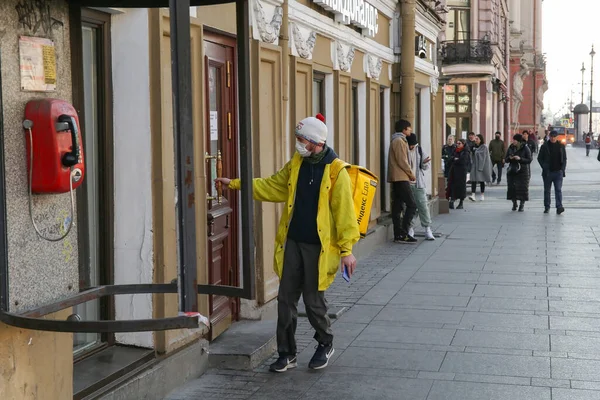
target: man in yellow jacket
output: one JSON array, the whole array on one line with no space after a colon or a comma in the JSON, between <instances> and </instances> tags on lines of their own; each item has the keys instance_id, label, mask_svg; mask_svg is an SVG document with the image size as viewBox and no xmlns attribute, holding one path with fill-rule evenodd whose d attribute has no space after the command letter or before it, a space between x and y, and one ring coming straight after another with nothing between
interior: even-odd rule
<instances>
[{"instance_id":1,"label":"man in yellow jacket","mask_svg":"<svg viewBox=\"0 0 600 400\"><path fill-rule=\"evenodd\" d=\"M253 183L253 196L257 201L286 202L278 228L274 258L274 269L280 280L278 299L277 339L279 358L269 367L272 372L282 372L297 366L295 333L297 324L297 304L302 293L308 318L315 331L314 337L318 343L316 351L309 364L310 369L324 369L334 352L331 325L327 312L328 307L324 293L334 280L339 268L346 268L349 276L353 274L357 261L352 254L352 247L359 240L360 235L352 198L350 178L346 169L341 169L333 188L330 173L331 162L337 158L336 153L326 145L328 129L321 119L309 117L299 122L295 130L296 142L296 152L292 158L281 170L267 178L254 178ZM239 190L241 185L240 179L217 178L231 189Z\"/></svg>"}]
</instances>

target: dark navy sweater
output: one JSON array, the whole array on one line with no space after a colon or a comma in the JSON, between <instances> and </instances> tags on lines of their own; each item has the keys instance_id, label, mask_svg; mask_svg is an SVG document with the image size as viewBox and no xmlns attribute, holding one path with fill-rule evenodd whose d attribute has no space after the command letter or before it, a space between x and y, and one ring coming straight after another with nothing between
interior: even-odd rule
<instances>
[{"instance_id":1,"label":"dark navy sweater","mask_svg":"<svg viewBox=\"0 0 600 400\"><path fill-rule=\"evenodd\" d=\"M320 188L326 165L334 161L339 156L330 148L328 147L324 150L326 153L324 157L318 164L313 164L303 160L299 173L294 204L294 210L288 233L288 238L300 243L315 244L321 244L317 227L317 217Z\"/></svg>"}]
</instances>

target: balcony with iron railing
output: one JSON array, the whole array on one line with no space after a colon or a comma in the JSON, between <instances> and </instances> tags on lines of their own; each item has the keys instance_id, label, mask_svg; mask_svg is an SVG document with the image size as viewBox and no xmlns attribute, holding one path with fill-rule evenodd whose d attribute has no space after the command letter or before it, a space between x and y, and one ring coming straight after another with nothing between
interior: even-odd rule
<instances>
[{"instance_id":1,"label":"balcony with iron railing","mask_svg":"<svg viewBox=\"0 0 600 400\"><path fill-rule=\"evenodd\" d=\"M478 40L446 41L441 43L440 50L441 71L443 75L450 77L483 77L496 75L496 67L494 63L494 58L497 51L497 45L486 39L480 39Z\"/></svg>"},{"instance_id":2,"label":"balcony with iron railing","mask_svg":"<svg viewBox=\"0 0 600 400\"><path fill-rule=\"evenodd\" d=\"M489 40L463 40L461 41L448 41L442 42L440 52L441 50L442 65L471 64L491 64L494 54L492 44Z\"/></svg>"}]
</instances>

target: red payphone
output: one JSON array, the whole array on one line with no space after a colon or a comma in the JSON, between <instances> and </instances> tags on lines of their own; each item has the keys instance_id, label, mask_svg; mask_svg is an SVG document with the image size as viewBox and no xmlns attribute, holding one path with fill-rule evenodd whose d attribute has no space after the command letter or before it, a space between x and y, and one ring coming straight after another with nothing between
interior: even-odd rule
<instances>
[{"instance_id":1,"label":"red payphone","mask_svg":"<svg viewBox=\"0 0 600 400\"><path fill-rule=\"evenodd\" d=\"M30 101L26 104L23 126L26 131L26 148L29 177L30 211L31 220L38 235L46 240L55 241L62 240L69 232L72 226L74 211L74 197L73 192L83 181L85 170L81 131L76 110L71 104L59 99L44 98ZM33 218L31 193L64 193L69 191L71 195L71 215L68 227L62 237L53 239L45 237L40 233Z\"/></svg>"}]
</instances>

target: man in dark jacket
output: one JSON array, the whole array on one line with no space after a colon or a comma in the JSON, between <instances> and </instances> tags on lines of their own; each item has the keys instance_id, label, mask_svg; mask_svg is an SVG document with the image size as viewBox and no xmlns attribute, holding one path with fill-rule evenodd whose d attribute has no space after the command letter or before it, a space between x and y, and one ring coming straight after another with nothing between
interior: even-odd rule
<instances>
[{"instance_id":1,"label":"man in dark jacket","mask_svg":"<svg viewBox=\"0 0 600 400\"><path fill-rule=\"evenodd\" d=\"M417 211L417 204L410 186L411 182L415 182L416 178L412 172L409 160L409 147L407 141L407 137L413 135L411 123L407 120L401 119L395 123L395 133L392 135L389 150L387 181L392 184L392 219L394 227L394 242L406 244L416 244L418 241L408 233L413 219ZM404 210L404 217L400 216Z\"/></svg>"},{"instance_id":2,"label":"man in dark jacket","mask_svg":"<svg viewBox=\"0 0 600 400\"><path fill-rule=\"evenodd\" d=\"M467 140L466 145L468 149L471 154L473 153L476 146L475 141L476 134L474 132L470 132L469 131Z\"/></svg>"},{"instance_id":3,"label":"man in dark jacket","mask_svg":"<svg viewBox=\"0 0 600 400\"><path fill-rule=\"evenodd\" d=\"M490 155L492 163L492 167L496 166L498 174L492 169L492 184L495 180L500 185L502 178L502 173L504 164L505 154L506 152L504 143L501 139L501 132L495 132L495 138L490 142L489 147Z\"/></svg>"},{"instance_id":4,"label":"man in dark jacket","mask_svg":"<svg viewBox=\"0 0 600 400\"><path fill-rule=\"evenodd\" d=\"M538 161L542 168L542 175L544 182L544 204L545 208L544 213L549 213L551 202L551 196L550 192L553 184L554 185L557 214L561 214L565 211L562 202L562 189L563 179L566 175L567 157L565 146L557 140L558 132L554 130L550 132L550 137L549 141L545 142L540 149L538 156Z\"/></svg>"}]
</instances>

